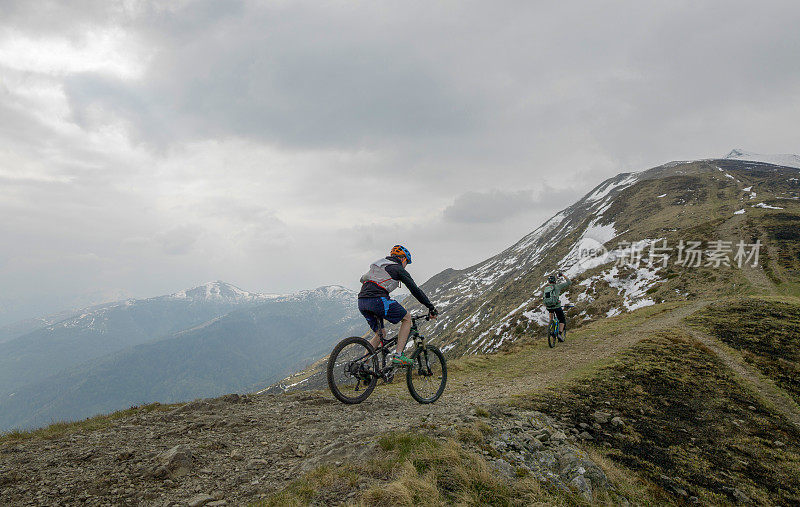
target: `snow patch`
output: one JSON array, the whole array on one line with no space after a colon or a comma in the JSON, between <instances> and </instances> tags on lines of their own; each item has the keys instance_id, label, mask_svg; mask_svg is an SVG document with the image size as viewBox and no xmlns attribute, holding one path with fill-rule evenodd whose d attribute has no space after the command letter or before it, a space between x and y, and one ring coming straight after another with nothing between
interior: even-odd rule
<instances>
[{"instance_id":1,"label":"snow patch","mask_svg":"<svg viewBox=\"0 0 800 507\"><path fill-rule=\"evenodd\" d=\"M768 205L762 202L752 206L753 207L767 209L772 209L781 210L785 208L774 206Z\"/></svg>"},{"instance_id":2,"label":"snow patch","mask_svg":"<svg viewBox=\"0 0 800 507\"><path fill-rule=\"evenodd\" d=\"M734 211L734 215L738 215L743 214L745 213L745 209L741 209L739 210L735 212Z\"/></svg>"},{"instance_id":3,"label":"snow patch","mask_svg":"<svg viewBox=\"0 0 800 507\"><path fill-rule=\"evenodd\" d=\"M599 188L588 197L586 199L587 202L592 202L597 201L607 196L612 191L616 189L622 189L629 186L637 180L638 176L636 174L632 174L618 182L611 182Z\"/></svg>"}]
</instances>

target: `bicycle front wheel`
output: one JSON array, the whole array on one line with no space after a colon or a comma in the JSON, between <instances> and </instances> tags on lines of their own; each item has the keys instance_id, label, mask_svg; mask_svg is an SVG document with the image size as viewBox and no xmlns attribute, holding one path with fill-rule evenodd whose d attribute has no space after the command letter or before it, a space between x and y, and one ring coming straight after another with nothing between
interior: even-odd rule
<instances>
[{"instance_id":1,"label":"bicycle front wheel","mask_svg":"<svg viewBox=\"0 0 800 507\"><path fill-rule=\"evenodd\" d=\"M335 347L329 358L327 366L327 378L329 387L333 395L340 401L347 404L355 404L364 401L373 391L377 383L378 359L371 344L365 339L358 337L351 337L343 340Z\"/></svg>"},{"instance_id":2,"label":"bicycle front wheel","mask_svg":"<svg viewBox=\"0 0 800 507\"><path fill-rule=\"evenodd\" d=\"M426 404L435 402L442 394L445 388L447 379L447 370L446 363L443 353L435 346L425 346L416 349L410 358L412 363L407 370L407 386L412 397L419 403Z\"/></svg>"}]
</instances>

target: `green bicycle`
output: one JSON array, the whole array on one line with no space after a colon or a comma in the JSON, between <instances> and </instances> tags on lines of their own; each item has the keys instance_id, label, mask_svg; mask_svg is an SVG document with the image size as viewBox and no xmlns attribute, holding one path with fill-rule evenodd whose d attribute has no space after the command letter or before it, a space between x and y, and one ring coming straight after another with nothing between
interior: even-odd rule
<instances>
[{"instance_id":1,"label":"green bicycle","mask_svg":"<svg viewBox=\"0 0 800 507\"><path fill-rule=\"evenodd\" d=\"M387 341L381 340L381 346L376 350L366 339L359 337L350 337L343 340L333 349L327 364L327 378L329 387L333 395L340 401L346 404L356 404L365 400L374 390L379 379L389 384L393 381L396 370L400 368L387 363L387 357L397 342L397 336ZM436 347L425 343L425 337L418 332L417 321L422 319L429 320L429 315L412 316L412 325L408 341L413 340L415 349L410 356L412 364L406 367L406 383L411 396L419 403L426 404L435 402L444 391L447 379L447 367L443 353Z\"/></svg>"},{"instance_id":2,"label":"green bicycle","mask_svg":"<svg viewBox=\"0 0 800 507\"><path fill-rule=\"evenodd\" d=\"M555 312L552 312L552 318L549 325L548 332L548 344L550 348L554 348L557 341L564 341L566 337L567 329L565 321L563 331L559 331L559 324L560 322ZM565 310L574 307L574 305L569 304L561 306Z\"/></svg>"}]
</instances>

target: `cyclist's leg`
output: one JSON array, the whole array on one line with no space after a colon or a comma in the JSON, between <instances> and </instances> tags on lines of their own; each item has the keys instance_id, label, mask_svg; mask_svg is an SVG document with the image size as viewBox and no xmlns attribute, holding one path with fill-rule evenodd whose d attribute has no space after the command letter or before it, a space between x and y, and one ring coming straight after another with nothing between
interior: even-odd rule
<instances>
[{"instance_id":1,"label":"cyclist's leg","mask_svg":"<svg viewBox=\"0 0 800 507\"><path fill-rule=\"evenodd\" d=\"M404 350L409 336L412 323L411 315L407 313L401 318L401 324L398 336L398 341L396 350L398 354L402 354Z\"/></svg>"},{"instance_id":2,"label":"cyclist's leg","mask_svg":"<svg viewBox=\"0 0 800 507\"><path fill-rule=\"evenodd\" d=\"M557 317L558 315L559 323L559 331L563 336L563 333L565 325L565 317L564 313L563 308L559 308L555 310Z\"/></svg>"},{"instance_id":3,"label":"cyclist's leg","mask_svg":"<svg viewBox=\"0 0 800 507\"><path fill-rule=\"evenodd\" d=\"M380 303L380 298L364 298L358 300L359 311L364 317L371 329L374 333L373 337L369 340L374 349L380 346L380 338L385 334L382 315L375 313L376 299L380 309L382 307L382 303Z\"/></svg>"},{"instance_id":4,"label":"cyclist's leg","mask_svg":"<svg viewBox=\"0 0 800 507\"><path fill-rule=\"evenodd\" d=\"M401 304L388 298L383 298L385 313L384 313L386 320L393 324L400 322L401 324L399 332L396 353L397 356L402 356L407 341L409 336L412 322L410 315Z\"/></svg>"},{"instance_id":5,"label":"cyclist's leg","mask_svg":"<svg viewBox=\"0 0 800 507\"><path fill-rule=\"evenodd\" d=\"M383 322L381 318L381 328L374 332L373 336L369 339L370 344L372 345L374 349L378 349L381 345L381 339L385 337L385 329L383 326Z\"/></svg>"}]
</instances>

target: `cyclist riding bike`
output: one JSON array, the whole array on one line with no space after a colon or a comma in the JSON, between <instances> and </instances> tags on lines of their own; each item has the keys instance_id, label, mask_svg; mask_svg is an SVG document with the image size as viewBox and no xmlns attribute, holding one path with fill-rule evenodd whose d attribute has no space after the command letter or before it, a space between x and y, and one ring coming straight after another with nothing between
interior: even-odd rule
<instances>
[{"instance_id":1,"label":"cyclist riding bike","mask_svg":"<svg viewBox=\"0 0 800 507\"><path fill-rule=\"evenodd\" d=\"M392 365L405 366L412 364L411 360L403 354L412 324L411 316L401 304L390 298L390 292L398 288L402 282L419 302L428 308L430 318L435 318L438 312L423 291L417 286L405 267L412 262L410 252L403 245L395 245L388 256L372 263L368 272L361 277L362 288L358 295L358 308L375 334L370 341L374 349L379 347L381 340L386 338L384 323L384 319L393 324L401 323L398 336L396 352L389 355Z\"/></svg>"},{"instance_id":2,"label":"cyclist riding bike","mask_svg":"<svg viewBox=\"0 0 800 507\"><path fill-rule=\"evenodd\" d=\"M571 280L560 271L558 276L563 277L566 281L561 283L557 283L557 276L551 274L548 278L548 283L543 289L543 298L545 306L549 313L550 322L552 322L554 312L558 318L559 328L558 341L563 342L563 335L566 321L563 309L561 305L560 296L567 287L571 285Z\"/></svg>"}]
</instances>

